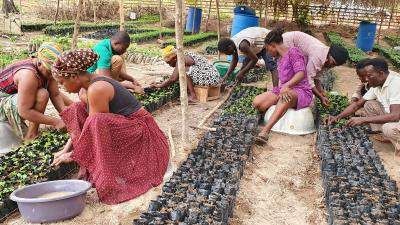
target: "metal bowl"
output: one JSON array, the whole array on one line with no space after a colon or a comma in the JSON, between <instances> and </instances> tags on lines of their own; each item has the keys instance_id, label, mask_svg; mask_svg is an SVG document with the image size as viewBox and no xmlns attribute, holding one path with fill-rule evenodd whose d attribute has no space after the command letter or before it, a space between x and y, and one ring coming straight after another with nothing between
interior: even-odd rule
<instances>
[{"instance_id":1,"label":"metal bowl","mask_svg":"<svg viewBox=\"0 0 400 225\"><path fill-rule=\"evenodd\" d=\"M86 192L91 188L91 184L88 182L80 180L55 180L57 181L52 181L29 185L14 191L10 196L10 199L17 202L20 213L29 223L38 223L53 222L72 218L80 214L83 210L85 206L85 200ZM43 195L51 193L59 193L62 192L63 196L46 197L42 197Z\"/></svg>"}]
</instances>

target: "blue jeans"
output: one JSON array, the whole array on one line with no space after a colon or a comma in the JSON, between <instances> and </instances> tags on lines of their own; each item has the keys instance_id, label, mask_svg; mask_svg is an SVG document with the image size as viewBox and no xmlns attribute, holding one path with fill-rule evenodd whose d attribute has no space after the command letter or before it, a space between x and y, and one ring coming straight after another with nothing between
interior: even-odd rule
<instances>
[{"instance_id":1,"label":"blue jeans","mask_svg":"<svg viewBox=\"0 0 400 225\"><path fill-rule=\"evenodd\" d=\"M265 63L266 69L271 72L276 70L277 69L277 65L275 60L268 54L265 48L261 51L261 52L257 54L257 56L260 60L262 57ZM243 62L242 64L242 68L243 68L250 62L250 58L248 57L246 57Z\"/></svg>"}]
</instances>

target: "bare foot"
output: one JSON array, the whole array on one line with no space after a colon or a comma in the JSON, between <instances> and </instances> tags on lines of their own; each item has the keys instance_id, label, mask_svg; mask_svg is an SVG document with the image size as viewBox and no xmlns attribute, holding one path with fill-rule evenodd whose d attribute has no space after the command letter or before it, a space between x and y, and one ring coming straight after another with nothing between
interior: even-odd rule
<instances>
[{"instance_id":1,"label":"bare foot","mask_svg":"<svg viewBox=\"0 0 400 225\"><path fill-rule=\"evenodd\" d=\"M194 104L198 103L198 101L197 97L189 96L188 97L188 103L190 104Z\"/></svg>"}]
</instances>

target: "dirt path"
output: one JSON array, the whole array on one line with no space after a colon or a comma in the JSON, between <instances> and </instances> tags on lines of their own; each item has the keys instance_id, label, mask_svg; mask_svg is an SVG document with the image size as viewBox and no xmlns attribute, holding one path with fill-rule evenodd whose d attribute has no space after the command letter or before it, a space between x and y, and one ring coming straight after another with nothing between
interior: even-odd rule
<instances>
[{"instance_id":1,"label":"dirt path","mask_svg":"<svg viewBox=\"0 0 400 225\"><path fill-rule=\"evenodd\" d=\"M231 221L231 225L255 225L278 224L326 224L324 205L322 201L323 189L321 185L322 183L319 172L319 161L313 149L315 135L297 136L292 136L273 133L271 136L268 145L264 147L256 146L253 151L253 160L249 162L246 167L244 176L241 181L239 194L238 195L234 215Z\"/></svg>"}]
</instances>

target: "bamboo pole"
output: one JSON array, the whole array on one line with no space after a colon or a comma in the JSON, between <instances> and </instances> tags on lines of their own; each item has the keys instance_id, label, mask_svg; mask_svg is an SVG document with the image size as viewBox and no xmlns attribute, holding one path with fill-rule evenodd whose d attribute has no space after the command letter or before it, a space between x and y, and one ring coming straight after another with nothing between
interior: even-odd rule
<instances>
[{"instance_id":1,"label":"bamboo pole","mask_svg":"<svg viewBox=\"0 0 400 225\"><path fill-rule=\"evenodd\" d=\"M125 29L125 18L124 9L123 0L120 0L119 3L120 19L120 31L124 31Z\"/></svg>"},{"instance_id":2,"label":"bamboo pole","mask_svg":"<svg viewBox=\"0 0 400 225\"><path fill-rule=\"evenodd\" d=\"M185 66L185 62L183 48L183 0L176 0L175 25L176 42L177 52L177 59L179 75L180 93L181 110L182 118L182 127L181 141L182 145L181 146L181 150L185 150L184 149L188 142L188 128L187 124L188 114L188 105L187 84Z\"/></svg>"},{"instance_id":3,"label":"bamboo pole","mask_svg":"<svg viewBox=\"0 0 400 225\"><path fill-rule=\"evenodd\" d=\"M163 22L162 17L162 0L159 0L158 5L160 17L160 25L159 23L160 29L159 37L161 40L162 36L162 20Z\"/></svg>"},{"instance_id":4,"label":"bamboo pole","mask_svg":"<svg viewBox=\"0 0 400 225\"><path fill-rule=\"evenodd\" d=\"M220 17L219 4L219 0L216 0L217 16L217 20L218 20L217 24L218 34L217 32L218 38L218 43L220 40L221 36L221 32ZM220 53L218 50L218 60L220 60Z\"/></svg>"},{"instance_id":5,"label":"bamboo pole","mask_svg":"<svg viewBox=\"0 0 400 225\"><path fill-rule=\"evenodd\" d=\"M78 0L78 4L76 17L75 21L74 30L72 41L71 47L72 49L76 49L77 47L77 42L79 31L80 26L81 14L83 4L83 0Z\"/></svg>"},{"instance_id":6,"label":"bamboo pole","mask_svg":"<svg viewBox=\"0 0 400 225\"><path fill-rule=\"evenodd\" d=\"M58 17L60 5L60 0L57 0L57 6L54 20L54 24L56 24Z\"/></svg>"}]
</instances>

